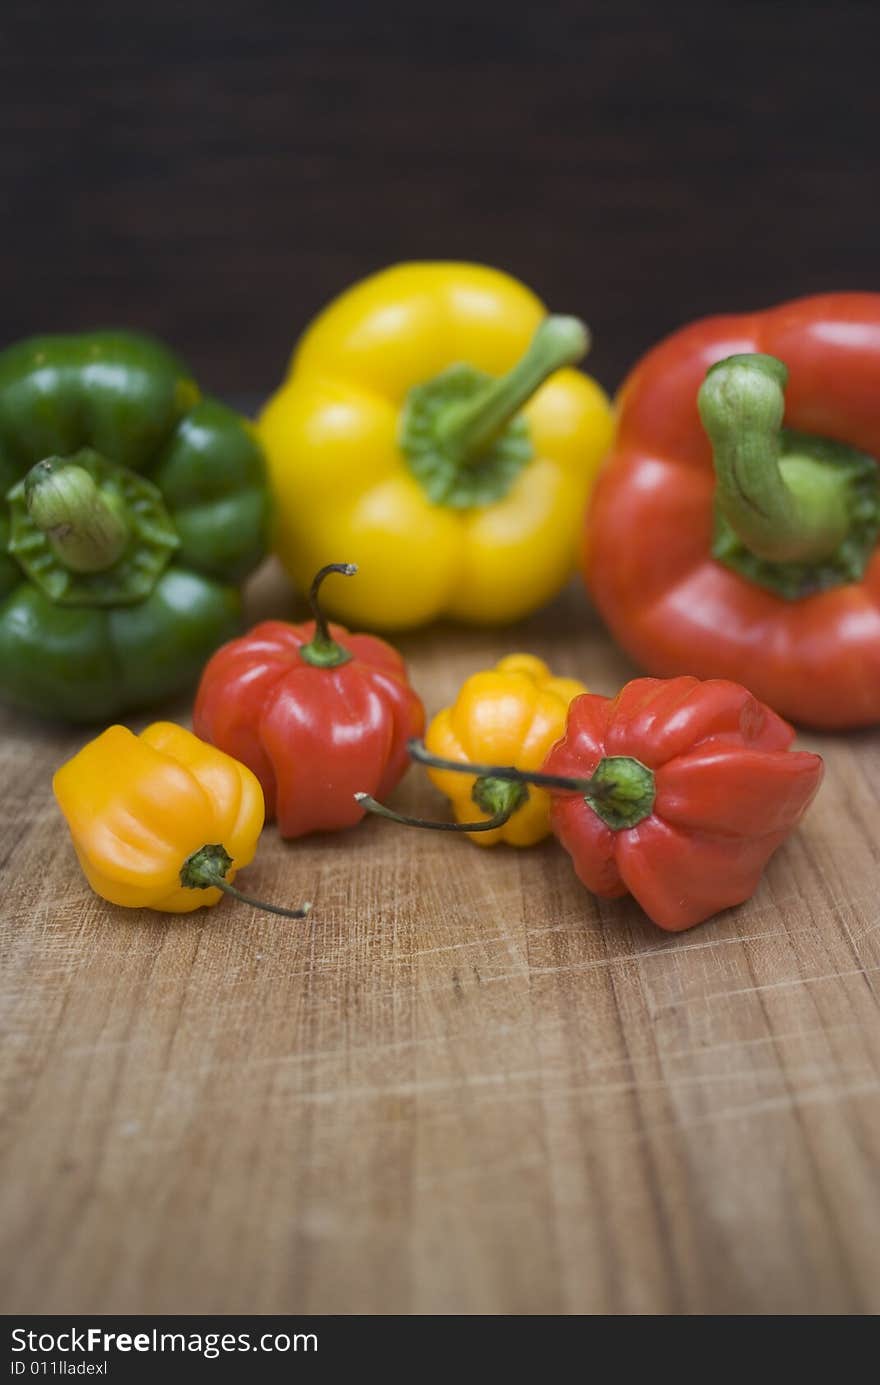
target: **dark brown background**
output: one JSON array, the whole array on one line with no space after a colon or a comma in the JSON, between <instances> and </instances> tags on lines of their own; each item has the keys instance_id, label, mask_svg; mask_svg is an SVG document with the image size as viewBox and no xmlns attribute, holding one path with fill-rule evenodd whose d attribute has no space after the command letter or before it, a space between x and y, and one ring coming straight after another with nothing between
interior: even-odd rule
<instances>
[{"instance_id":1,"label":"dark brown background","mask_svg":"<svg viewBox=\"0 0 880 1385\"><path fill-rule=\"evenodd\" d=\"M0 20L0 97L5 109L0 167L4 195L2 341L31 332L121 322L157 331L188 356L209 388L257 398L275 385L293 339L313 312L344 285L385 263L408 257L466 257L500 264L531 283L551 305L587 315L597 336L592 369L611 387L650 342L690 317L832 287L877 288L880 8L871 4L637 4L630 0L563 0L543 6L387 3L268 4L260 0L193 0L69 4L6 0Z\"/></svg>"}]
</instances>

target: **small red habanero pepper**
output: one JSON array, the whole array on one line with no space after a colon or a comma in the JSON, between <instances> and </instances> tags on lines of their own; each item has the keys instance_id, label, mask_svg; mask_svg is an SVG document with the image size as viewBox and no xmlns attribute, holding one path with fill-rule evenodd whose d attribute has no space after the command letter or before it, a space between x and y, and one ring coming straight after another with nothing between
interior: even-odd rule
<instances>
[{"instance_id":1,"label":"small red habanero pepper","mask_svg":"<svg viewBox=\"0 0 880 1385\"><path fill-rule=\"evenodd\" d=\"M822 782L823 762L817 754L790 751L794 729L740 685L727 681L681 677L669 680L635 679L613 699L591 694L579 696L570 705L565 734L550 751L540 773L438 760L418 745L410 747L415 759L436 767L540 786L552 794L551 821L554 833L571 856L578 877L590 891L607 899L631 894L655 924L668 931L684 930L752 896L769 857L796 826Z\"/></svg>"},{"instance_id":2,"label":"small red habanero pepper","mask_svg":"<svg viewBox=\"0 0 880 1385\"><path fill-rule=\"evenodd\" d=\"M397 651L381 639L328 624L318 604L318 587L331 572L351 576L358 570L351 564L331 564L317 572L308 595L315 620L300 626L271 620L256 625L249 633L222 646L206 665L196 698L193 721L196 734L249 767L262 785L268 815L277 817L280 833L286 838L350 827L365 815L353 793L368 784L379 797L393 790L408 766L407 739L423 734L425 719L422 703L408 682L404 661Z\"/></svg>"},{"instance_id":3,"label":"small red habanero pepper","mask_svg":"<svg viewBox=\"0 0 880 1385\"><path fill-rule=\"evenodd\" d=\"M697 322L666 339L643 359L622 387L616 444L594 493L584 539L585 578L596 604L617 641L651 674L733 678L747 684L756 695L795 721L832 729L880 722L880 294L847 293L808 298L748 316L719 316Z\"/></svg>"}]
</instances>

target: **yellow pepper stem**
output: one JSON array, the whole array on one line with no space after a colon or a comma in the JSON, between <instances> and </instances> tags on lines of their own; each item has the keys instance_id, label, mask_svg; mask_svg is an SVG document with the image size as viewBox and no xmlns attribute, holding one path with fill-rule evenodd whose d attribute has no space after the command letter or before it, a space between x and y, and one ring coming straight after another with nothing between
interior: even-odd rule
<instances>
[{"instance_id":1,"label":"yellow pepper stem","mask_svg":"<svg viewBox=\"0 0 880 1385\"><path fill-rule=\"evenodd\" d=\"M255 899L242 893L226 880L226 874L232 865L233 859L221 844L204 846L187 858L180 872L181 883L184 888L195 889L217 888L241 902L257 909L293 919L304 919L310 911L311 903L307 902L294 910Z\"/></svg>"},{"instance_id":2,"label":"yellow pepper stem","mask_svg":"<svg viewBox=\"0 0 880 1385\"><path fill-rule=\"evenodd\" d=\"M507 374L491 382L471 399L448 408L436 424L436 437L444 451L459 463L477 463L484 452L548 377L562 367L575 364L586 355L590 344L589 330L581 320L571 316L549 315L539 326L525 354Z\"/></svg>"},{"instance_id":3,"label":"yellow pepper stem","mask_svg":"<svg viewBox=\"0 0 880 1385\"><path fill-rule=\"evenodd\" d=\"M520 411L545 380L557 370L580 360L589 346L589 331L578 318L550 315L541 322L523 358L505 375L497 379L463 360L409 390L401 417L400 445L410 469L432 504L467 510L492 504L504 497L534 454L528 421Z\"/></svg>"}]
</instances>

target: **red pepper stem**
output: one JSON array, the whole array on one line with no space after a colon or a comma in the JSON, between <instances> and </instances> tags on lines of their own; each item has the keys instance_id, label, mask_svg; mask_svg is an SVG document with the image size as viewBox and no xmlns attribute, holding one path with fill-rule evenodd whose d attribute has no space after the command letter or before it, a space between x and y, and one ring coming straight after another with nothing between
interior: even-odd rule
<instances>
[{"instance_id":1,"label":"red pepper stem","mask_svg":"<svg viewBox=\"0 0 880 1385\"><path fill-rule=\"evenodd\" d=\"M711 442L717 479L716 502L731 528L750 552L764 561L816 563L833 555L845 541L852 526L852 473L847 467L828 465L815 445L819 441L804 436L793 450L783 453L783 422L788 371L784 363L771 355L752 353L729 356L710 367L698 393L698 407L703 427Z\"/></svg>"},{"instance_id":2,"label":"red pepper stem","mask_svg":"<svg viewBox=\"0 0 880 1385\"><path fill-rule=\"evenodd\" d=\"M315 633L311 641L300 648L299 654L306 662L319 667L336 667L349 661L353 655L332 637L327 620L319 601L319 590L323 582L329 575L334 573L347 576L355 575L358 570L356 565L348 563L333 563L324 566L316 573L309 588L308 599L315 625Z\"/></svg>"},{"instance_id":3,"label":"red pepper stem","mask_svg":"<svg viewBox=\"0 0 880 1385\"><path fill-rule=\"evenodd\" d=\"M398 813L382 804L366 793L355 793L354 797L361 807L372 813L402 825L423 829L441 831L470 833L477 832L487 832L499 829L507 823L518 805L514 803L490 817L479 821L464 823L424 819Z\"/></svg>"},{"instance_id":4,"label":"red pepper stem","mask_svg":"<svg viewBox=\"0 0 880 1385\"><path fill-rule=\"evenodd\" d=\"M556 775L535 771L522 771L515 768L445 760L430 753L421 741L413 740L407 744L413 759L435 769L475 775L480 779L506 782L580 794L601 820L614 831L635 827L653 812L656 793L656 784L653 771L639 760L628 756L602 757L591 777L583 778Z\"/></svg>"}]
</instances>

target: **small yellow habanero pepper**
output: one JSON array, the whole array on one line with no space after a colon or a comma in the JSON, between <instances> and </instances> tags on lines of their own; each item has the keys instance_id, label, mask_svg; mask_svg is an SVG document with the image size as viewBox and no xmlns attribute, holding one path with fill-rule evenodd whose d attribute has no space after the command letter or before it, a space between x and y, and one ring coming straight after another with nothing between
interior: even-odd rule
<instances>
[{"instance_id":1,"label":"small yellow habanero pepper","mask_svg":"<svg viewBox=\"0 0 880 1385\"><path fill-rule=\"evenodd\" d=\"M249 769L175 724L159 721L138 736L120 725L111 726L55 772L53 790L71 832L76 852L89 884L98 895L117 905L181 914L218 903L224 892L255 907L296 918L304 917L310 906L293 911L247 898L230 884L237 871L251 863L264 821L264 800L260 784Z\"/></svg>"},{"instance_id":2,"label":"small yellow habanero pepper","mask_svg":"<svg viewBox=\"0 0 880 1385\"><path fill-rule=\"evenodd\" d=\"M543 605L563 586L574 566L585 502L614 430L611 403L597 382L568 366L583 358L590 338L576 318L550 316L532 291L499 270L473 264L440 262L399 264L356 284L322 312L299 341L285 381L257 420L276 499L276 550L295 583L305 591L314 572L344 552L360 567L360 582L334 591L335 613L349 623L396 629L419 626L441 615L478 625L510 622Z\"/></svg>"},{"instance_id":3,"label":"small yellow habanero pepper","mask_svg":"<svg viewBox=\"0 0 880 1385\"><path fill-rule=\"evenodd\" d=\"M502 840L519 848L537 843L550 833L550 795L543 789L484 776L472 776L444 769L433 761L486 761L523 770L539 771L552 745L563 736L570 701L589 690L576 679L553 676L545 663L532 655L517 653L502 659L494 669L475 673L464 682L453 705L441 711L431 722L422 748L417 741L409 745L414 758L427 765L430 779L452 803L457 823L438 823L397 814L363 794L355 795L365 808L403 824L443 830L465 830L475 824L492 823L491 827L480 826L468 834L475 843L488 847Z\"/></svg>"}]
</instances>

